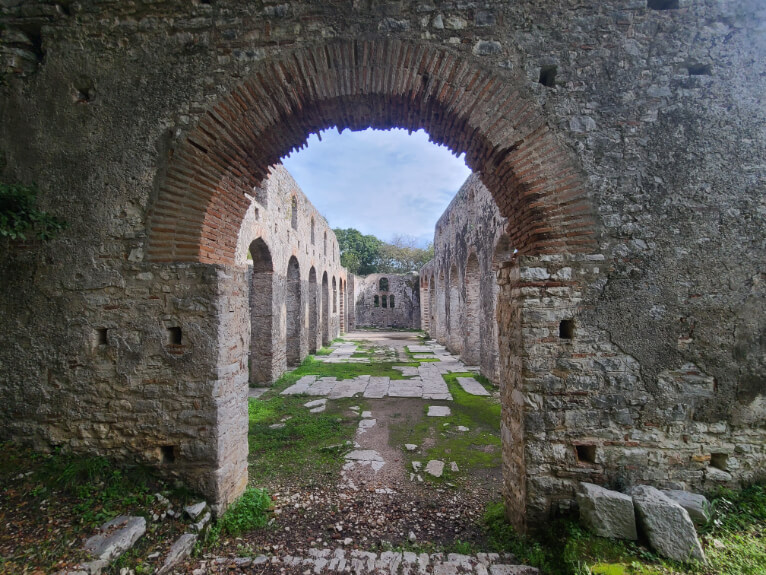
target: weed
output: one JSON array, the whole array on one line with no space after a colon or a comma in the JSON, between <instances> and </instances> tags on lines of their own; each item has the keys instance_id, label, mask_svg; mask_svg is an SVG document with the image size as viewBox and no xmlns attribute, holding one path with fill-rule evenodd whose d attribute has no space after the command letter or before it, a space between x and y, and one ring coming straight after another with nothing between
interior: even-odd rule
<instances>
[{"instance_id":1,"label":"weed","mask_svg":"<svg viewBox=\"0 0 766 575\"><path fill-rule=\"evenodd\" d=\"M218 521L216 526L223 532L235 537L252 530L264 527L268 520L268 512L272 505L270 497L265 489L248 488L242 496L236 502L232 504Z\"/></svg>"}]
</instances>

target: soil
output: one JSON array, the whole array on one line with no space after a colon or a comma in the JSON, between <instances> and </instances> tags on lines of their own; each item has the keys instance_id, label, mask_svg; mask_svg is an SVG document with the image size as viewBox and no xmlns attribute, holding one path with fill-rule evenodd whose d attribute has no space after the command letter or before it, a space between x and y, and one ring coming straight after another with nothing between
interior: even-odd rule
<instances>
[{"instance_id":1,"label":"soil","mask_svg":"<svg viewBox=\"0 0 766 575\"><path fill-rule=\"evenodd\" d=\"M449 550L470 544L481 549L484 535L481 519L487 504L498 499L501 488L500 468L460 469L460 481L455 483L422 481L408 469L403 445L391 445L389 430L392 422L415 421L425 417L425 407L432 401L408 398L365 399L376 425L356 435L356 449L377 451L386 462L376 473L369 465L356 465L321 483L307 484L305 477L292 477L264 485L273 496L275 508L271 527L229 540L209 550L200 558L185 565L186 572L215 572L215 559L258 555L295 556L305 555L311 548L331 548L360 549L373 552L396 548L422 551ZM416 334L409 332L382 332L364 331L347 338L395 348L401 360L406 360L405 346L419 343ZM231 564L220 563L224 573L251 572L248 568L240 570Z\"/></svg>"}]
</instances>

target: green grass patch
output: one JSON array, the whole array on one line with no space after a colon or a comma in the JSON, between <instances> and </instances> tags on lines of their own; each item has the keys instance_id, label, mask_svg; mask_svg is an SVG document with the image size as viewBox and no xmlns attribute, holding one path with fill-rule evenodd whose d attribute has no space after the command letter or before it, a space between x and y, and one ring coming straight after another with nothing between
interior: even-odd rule
<instances>
[{"instance_id":1,"label":"green grass patch","mask_svg":"<svg viewBox=\"0 0 766 575\"><path fill-rule=\"evenodd\" d=\"M320 377L335 377L339 380L356 378L361 375L384 376L394 379L406 379L400 371L393 369L393 366L418 366L416 362L400 362L394 361L355 363L325 363L308 356L301 366L286 375L293 383L305 375L316 375ZM275 390L283 381L284 375L275 385Z\"/></svg>"},{"instance_id":2,"label":"green grass patch","mask_svg":"<svg viewBox=\"0 0 766 575\"><path fill-rule=\"evenodd\" d=\"M466 373L444 375L453 398L453 402L438 402L450 406L451 416L430 418L425 416L425 409L435 402L424 402L424 414L416 420L405 419L390 424L390 445L400 446L406 443L412 443L421 446L428 440L433 441L433 445L424 452L420 451L404 453L410 464L412 460L426 461L433 459L456 463L459 469L457 473L452 472L447 464L441 479L435 479L428 476L423 476L432 481L460 482L471 469L500 467L501 461L500 418L501 406L496 398L484 396L474 396L466 393L457 382L457 377L474 375ZM489 388L488 380L477 375L476 379ZM458 431L458 426L466 427L470 431Z\"/></svg>"},{"instance_id":3,"label":"green grass patch","mask_svg":"<svg viewBox=\"0 0 766 575\"><path fill-rule=\"evenodd\" d=\"M324 476L336 474L343 463L343 455L347 451L346 442L353 438L360 417L347 409L351 405L361 405L360 401L355 399L329 400L326 412L312 413L302 405L312 398L304 396L294 396L284 397L275 395L269 398L249 399L249 420L250 478L256 485L266 480L283 478L297 479L308 484L314 484ZM285 426L273 428L275 424Z\"/></svg>"},{"instance_id":4,"label":"green grass patch","mask_svg":"<svg viewBox=\"0 0 766 575\"><path fill-rule=\"evenodd\" d=\"M326 410L321 413L311 413L303 404L317 398L303 395L295 396L283 396L278 394L313 369L323 374L331 373L337 377L341 370L331 369L352 364L324 364L308 357L301 367L282 376L271 389L258 398L250 398L248 405L249 426L250 478L255 485L270 481L287 479L310 485L324 480L327 476L338 473L344 461L343 456L348 449L345 443L353 438L360 417L347 408L357 404L363 410L366 404L359 398L347 398L328 401Z\"/></svg>"},{"instance_id":5,"label":"green grass patch","mask_svg":"<svg viewBox=\"0 0 766 575\"><path fill-rule=\"evenodd\" d=\"M242 496L228 508L224 514L214 526L222 532L235 537L252 530L266 526L269 518L268 513L272 506L271 498L265 489L248 488Z\"/></svg>"},{"instance_id":6,"label":"green grass patch","mask_svg":"<svg viewBox=\"0 0 766 575\"><path fill-rule=\"evenodd\" d=\"M322 347L316 351L313 355L320 356L326 356L331 355L334 350L334 348L330 347Z\"/></svg>"}]
</instances>

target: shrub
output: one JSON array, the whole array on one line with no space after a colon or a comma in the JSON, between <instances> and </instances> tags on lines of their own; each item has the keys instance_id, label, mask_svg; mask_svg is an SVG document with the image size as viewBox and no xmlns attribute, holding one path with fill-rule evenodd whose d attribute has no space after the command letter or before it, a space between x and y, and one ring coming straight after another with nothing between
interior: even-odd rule
<instances>
[{"instance_id":1,"label":"shrub","mask_svg":"<svg viewBox=\"0 0 766 575\"><path fill-rule=\"evenodd\" d=\"M66 226L64 221L46 212L37 209L36 205L38 189L34 186L28 186L0 183L0 237L24 240L30 235L41 240L49 240L63 230Z\"/></svg>"}]
</instances>

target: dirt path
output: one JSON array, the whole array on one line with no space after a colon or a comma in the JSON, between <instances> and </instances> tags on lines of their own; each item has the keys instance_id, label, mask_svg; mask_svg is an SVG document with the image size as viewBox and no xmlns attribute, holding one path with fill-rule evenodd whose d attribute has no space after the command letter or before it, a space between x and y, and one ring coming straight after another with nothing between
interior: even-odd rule
<instances>
[{"instance_id":1,"label":"dirt path","mask_svg":"<svg viewBox=\"0 0 766 575\"><path fill-rule=\"evenodd\" d=\"M481 517L488 503L497 499L501 488L499 449L489 464L485 461L474 470L462 462L471 460L464 451L484 453L486 445L470 445L469 427L457 423L469 423L461 410L460 399L435 401L418 397L397 397L367 398L358 393L359 405L350 404L343 414L360 419L342 471L308 487L301 476L281 477L265 485L274 498L275 512L271 526L222 543L200 560L186 564L186 573L303 572L306 564L289 565L293 557L323 558L329 550L348 554L396 549L421 552L481 548L483 536ZM370 345L396 350L399 361L412 362L404 347L423 344L415 332L382 332L365 330L345 335L345 341L365 342L360 348ZM445 473L435 478L424 471L433 453L444 455ZM426 412L430 405L451 406L454 417L427 417ZM438 351L444 364L459 373L465 367L445 352ZM485 426L499 438L499 409L497 419L490 424L480 421L470 422L471 427ZM254 572L245 557L267 556L269 561ZM350 354L347 344L337 346L338 356ZM320 571L313 562L309 572L321 572L329 566L320 562ZM496 396L477 400L497 403ZM330 391L328 410L335 401ZM315 384L326 391L331 387Z\"/></svg>"}]
</instances>

